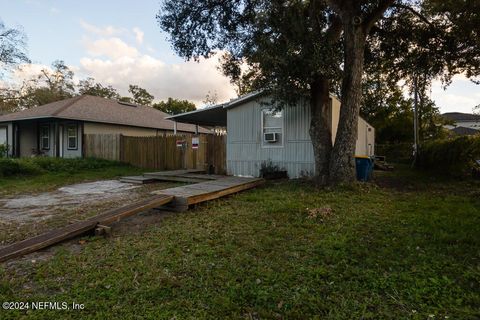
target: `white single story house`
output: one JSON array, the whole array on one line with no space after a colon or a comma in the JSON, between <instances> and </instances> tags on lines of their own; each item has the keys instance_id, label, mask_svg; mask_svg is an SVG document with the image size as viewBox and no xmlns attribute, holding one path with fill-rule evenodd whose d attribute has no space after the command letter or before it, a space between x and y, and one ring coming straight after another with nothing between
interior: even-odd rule
<instances>
[{"instance_id":1,"label":"white single story house","mask_svg":"<svg viewBox=\"0 0 480 320\"><path fill-rule=\"evenodd\" d=\"M281 168L286 169L290 178L296 178L307 175L313 175L315 171L313 149L309 133L310 121L310 107L308 103L299 103L293 106L287 106L278 112L272 112L270 107L265 104L271 100L261 92L254 92L222 104L207 108L167 117L178 122L207 126L215 126L226 127L227 133L226 160L227 175L259 177L262 163L270 161ZM359 118L356 148L356 156L374 156L375 134L374 128L363 119ZM330 124L334 142L338 125L340 110L340 101L335 97L331 95L331 111Z\"/></svg>"},{"instance_id":2,"label":"white single story house","mask_svg":"<svg viewBox=\"0 0 480 320\"><path fill-rule=\"evenodd\" d=\"M90 95L82 95L21 111L0 116L0 145L4 144L8 146L8 156L19 157L29 157L33 155L42 155L56 157L74 158L83 156L83 134L121 134L129 136L155 136L169 132L210 133L210 131L191 124L178 124L173 121L165 119L170 115L153 108Z\"/></svg>"}]
</instances>

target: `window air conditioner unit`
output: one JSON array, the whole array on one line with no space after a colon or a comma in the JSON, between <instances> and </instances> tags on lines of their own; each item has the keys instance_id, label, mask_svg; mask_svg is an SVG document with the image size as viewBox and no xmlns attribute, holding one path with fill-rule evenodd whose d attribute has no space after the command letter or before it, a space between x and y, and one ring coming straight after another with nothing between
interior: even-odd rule
<instances>
[{"instance_id":1,"label":"window air conditioner unit","mask_svg":"<svg viewBox=\"0 0 480 320\"><path fill-rule=\"evenodd\" d=\"M264 133L264 139L266 142L273 143L278 141L278 133Z\"/></svg>"}]
</instances>

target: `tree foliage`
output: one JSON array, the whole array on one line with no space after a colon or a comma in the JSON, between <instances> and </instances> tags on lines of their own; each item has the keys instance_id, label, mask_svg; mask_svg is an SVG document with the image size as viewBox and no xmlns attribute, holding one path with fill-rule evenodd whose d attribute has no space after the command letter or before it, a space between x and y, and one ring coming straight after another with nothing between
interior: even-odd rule
<instances>
[{"instance_id":1,"label":"tree foliage","mask_svg":"<svg viewBox=\"0 0 480 320\"><path fill-rule=\"evenodd\" d=\"M73 80L74 72L61 60L57 60L52 63L51 70L47 69L42 69L38 75L34 76L34 78L25 82L23 88L20 93L20 103L22 107L29 108L73 97L75 94L75 85Z\"/></svg>"},{"instance_id":2,"label":"tree foliage","mask_svg":"<svg viewBox=\"0 0 480 320\"><path fill-rule=\"evenodd\" d=\"M12 67L16 66L21 63L29 63L30 61L27 55L26 42L26 35L22 31L20 27L14 28L7 27L0 19L0 77L6 71Z\"/></svg>"},{"instance_id":3,"label":"tree foliage","mask_svg":"<svg viewBox=\"0 0 480 320\"><path fill-rule=\"evenodd\" d=\"M89 78L79 81L78 88L78 93L81 95L89 95L102 97L110 99L119 99L120 97L116 89L109 85L105 86L100 83L96 82L94 78L89 77Z\"/></svg>"},{"instance_id":4,"label":"tree foliage","mask_svg":"<svg viewBox=\"0 0 480 320\"><path fill-rule=\"evenodd\" d=\"M382 0L358 1L354 0L300 1L199 1L187 0L181 2L166 0L157 16L161 28L169 33L171 43L179 55L185 58L208 57L217 50L225 51L220 69L238 86L238 92L262 89L273 94L274 99L279 100L285 105L304 98L310 101L312 119L310 134L313 143L317 175L327 172L336 182L349 181L354 177L354 165L353 158L359 109L362 102L362 77L365 65L374 64L380 67L380 71L398 80L403 78L409 84L420 77L425 84L422 89L423 94L433 78L441 77L446 85L453 74L462 72L469 76L478 75L478 35L475 30L478 25L478 2L473 0L455 1L425 0ZM337 87L342 79L340 94L343 105L335 144L332 150L329 133L325 131L325 107L329 91ZM426 108L432 104L424 100ZM467 28L472 32L461 32ZM325 156L331 154L330 161ZM393 95L399 97L394 89Z\"/></svg>"},{"instance_id":5,"label":"tree foliage","mask_svg":"<svg viewBox=\"0 0 480 320\"><path fill-rule=\"evenodd\" d=\"M161 101L152 105L154 108L164 112L168 114L173 115L196 110L196 108L195 104L187 100L183 100L175 99L170 97L165 101Z\"/></svg>"},{"instance_id":6,"label":"tree foliage","mask_svg":"<svg viewBox=\"0 0 480 320\"><path fill-rule=\"evenodd\" d=\"M170 34L173 46L179 55L186 58L208 57L216 50L225 50L220 66L223 72L236 84L248 85L249 89L239 88L241 93L258 89L271 91L284 101L295 101L300 96L309 98L309 87L317 73L338 79L340 75L341 45L327 46L327 38L333 36L326 29L335 24L335 20L322 1L223 1L217 2L193 1L166 1L157 17L161 27Z\"/></svg>"},{"instance_id":7,"label":"tree foliage","mask_svg":"<svg viewBox=\"0 0 480 320\"><path fill-rule=\"evenodd\" d=\"M128 90L132 96L132 100L131 101L136 104L148 106L151 106L154 99L154 96L149 93L146 89L142 88L137 85L129 85L129 90Z\"/></svg>"}]
</instances>

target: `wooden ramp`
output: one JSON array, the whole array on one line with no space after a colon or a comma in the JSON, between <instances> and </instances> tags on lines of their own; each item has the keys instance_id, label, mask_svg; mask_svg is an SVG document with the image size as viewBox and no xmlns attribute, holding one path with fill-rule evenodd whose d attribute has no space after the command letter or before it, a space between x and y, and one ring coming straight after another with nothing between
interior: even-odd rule
<instances>
[{"instance_id":1,"label":"wooden ramp","mask_svg":"<svg viewBox=\"0 0 480 320\"><path fill-rule=\"evenodd\" d=\"M190 185L162 190L154 191L153 194L173 196L174 200L165 207L178 211L184 211L188 210L188 206L210 200L215 199L255 187L264 183L264 180L260 178L225 177L224 177L215 180L207 181Z\"/></svg>"},{"instance_id":2,"label":"wooden ramp","mask_svg":"<svg viewBox=\"0 0 480 320\"><path fill-rule=\"evenodd\" d=\"M158 195L141 201L135 202L129 205L119 208L111 210L81 222L74 223L62 228L52 230L48 232L32 238L12 244L0 249L0 262L5 261L11 258L18 257L44 248L49 246L85 233L94 229L99 225L108 225L127 217L152 208L160 207L173 200L174 196Z\"/></svg>"}]
</instances>

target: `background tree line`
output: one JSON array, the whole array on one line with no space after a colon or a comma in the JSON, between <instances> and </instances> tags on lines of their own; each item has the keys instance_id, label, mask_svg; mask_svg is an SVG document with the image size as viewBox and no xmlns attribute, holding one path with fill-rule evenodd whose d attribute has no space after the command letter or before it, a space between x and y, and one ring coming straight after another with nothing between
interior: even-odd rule
<instances>
[{"instance_id":1,"label":"background tree line","mask_svg":"<svg viewBox=\"0 0 480 320\"><path fill-rule=\"evenodd\" d=\"M116 88L96 82L95 79L90 77L79 81L77 85L73 79L74 73L63 61L59 60L53 63L50 70L44 69L30 79L24 81L20 88L1 89L0 98L0 113L6 113L13 112L34 107L80 95L89 95L96 96L128 102L141 105L149 106L170 114L176 114L196 110L195 104L187 100L174 99L170 97L166 101L154 102L154 96L145 89L138 86L130 84L128 91L131 96L121 96Z\"/></svg>"},{"instance_id":2,"label":"background tree line","mask_svg":"<svg viewBox=\"0 0 480 320\"><path fill-rule=\"evenodd\" d=\"M169 114L176 114L196 110L195 104L187 100L176 99L169 97L166 101L154 102L155 97L145 89L138 86L130 84L129 89L130 96L121 96L116 88L110 85L103 85L91 77L74 83L74 72L61 60L54 61L49 69L43 69L37 74L26 80L18 87L6 86L13 71L21 65L30 63L27 52L27 37L20 27L7 27L0 19L0 80L2 84L0 88L0 114L14 112L81 95L92 95L142 105L150 106Z\"/></svg>"}]
</instances>

